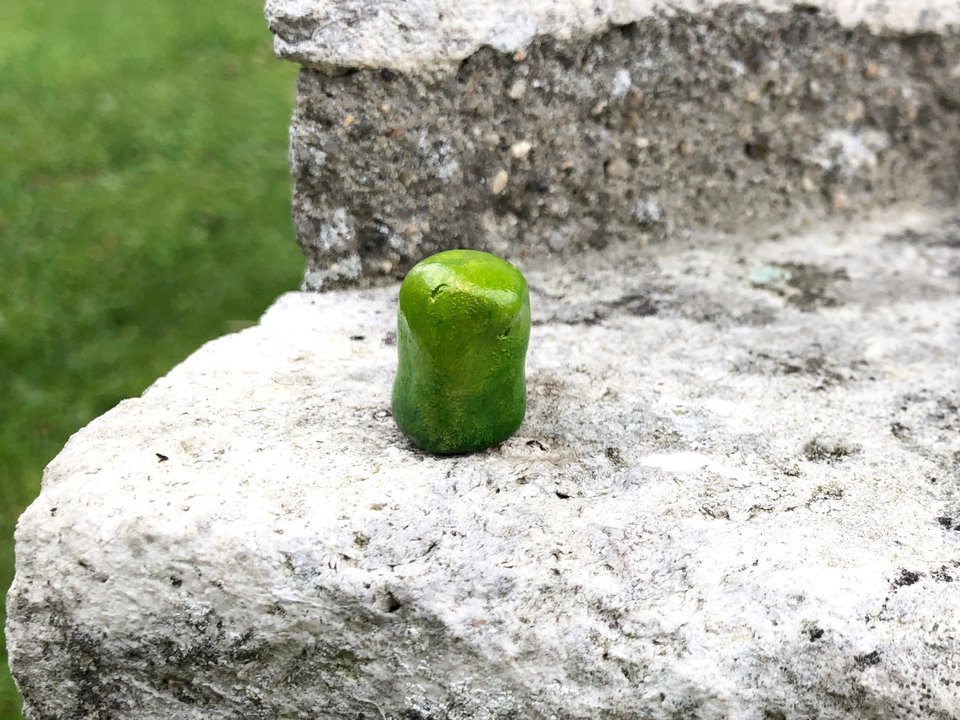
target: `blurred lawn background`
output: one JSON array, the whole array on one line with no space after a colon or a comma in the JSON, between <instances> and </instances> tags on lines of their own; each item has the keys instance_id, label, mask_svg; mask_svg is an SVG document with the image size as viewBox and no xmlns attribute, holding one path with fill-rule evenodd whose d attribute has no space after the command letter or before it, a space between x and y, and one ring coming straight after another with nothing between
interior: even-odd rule
<instances>
[{"instance_id":1,"label":"blurred lawn background","mask_svg":"<svg viewBox=\"0 0 960 720\"><path fill-rule=\"evenodd\" d=\"M259 0L200 3L189 0L69 2L18 0L0 3L0 487L0 599L5 595L13 574L12 535L17 516L38 492L41 471L73 432L126 397L134 396L208 339L252 323L279 293L297 287L303 264L290 227L286 144L296 67L273 59ZM19 701L6 668L5 643L0 643L0 720L20 719Z\"/></svg>"}]
</instances>

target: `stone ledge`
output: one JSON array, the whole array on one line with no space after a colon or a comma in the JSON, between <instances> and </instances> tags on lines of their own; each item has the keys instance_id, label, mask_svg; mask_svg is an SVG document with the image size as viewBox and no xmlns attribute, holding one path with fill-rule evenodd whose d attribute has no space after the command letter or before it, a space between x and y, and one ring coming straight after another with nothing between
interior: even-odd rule
<instances>
[{"instance_id":1,"label":"stone ledge","mask_svg":"<svg viewBox=\"0 0 960 720\"><path fill-rule=\"evenodd\" d=\"M208 344L137 399L126 401L75 435L46 471L41 495L21 519L17 533L17 575L7 603L10 660L31 720L318 718L447 720L645 718L949 718L960 708L960 416L960 301L960 220L916 207L776 238L691 238L644 250L618 245L554 268L526 267L536 319L529 361L529 413L517 436L484 454L451 458L428 457L405 444L388 415L396 287L283 296L257 327Z\"/></svg>"},{"instance_id":2,"label":"stone ledge","mask_svg":"<svg viewBox=\"0 0 960 720\"><path fill-rule=\"evenodd\" d=\"M937 32L960 26L960 6L952 0L920 0L885 2L881 0L806 0L802 3L785 0L608 0L529 0L520 4L511 0L358 0L267 0L264 13L274 37L276 55L309 66L324 68L391 68L408 72L429 69L450 69L485 45L508 54L526 47L535 38L552 37L561 40L584 37L656 16L669 16L678 12L705 15L721 7L744 6L760 13L786 12L798 7L834 17L844 27L868 26L872 32L910 33Z\"/></svg>"},{"instance_id":3,"label":"stone ledge","mask_svg":"<svg viewBox=\"0 0 960 720\"><path fill-rule=\"evenodd\" d=\"M290 139L294 227L307 260L304 289L321 290L391 281L427 254L455 247L472 247L503 254L509 250L550 257L569 256L616 241L643 243L698 230L733 232L766 224L777 226L898 202L960 197L960 31L883 34L862 26L848 28L832 15L801 10L770 14L763 3L746 3L691 13L653 14L631 25L569 37L539 36L515 54L484 47L464 58L452 72L364 68L339 73L308 67L300 73ZM348 45L360 29L342 30Z\"/></svg>"}]
</instances>

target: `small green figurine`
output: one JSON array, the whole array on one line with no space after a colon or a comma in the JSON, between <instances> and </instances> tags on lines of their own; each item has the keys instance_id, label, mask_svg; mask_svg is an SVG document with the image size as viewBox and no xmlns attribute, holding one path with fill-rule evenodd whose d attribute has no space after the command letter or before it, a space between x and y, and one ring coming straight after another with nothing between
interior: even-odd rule
<instances>
[{"instance_id":1,"label":"small green figurine","mask_svg":"<svg viewBox=\"0 0 960 720\"><path fill-rule=\"evenodd\" d=\"M505 440L520 426L525 414L525 360L530 330L529 294L525 279L513 265L487 252L460 249L441 252L425 259L409 270L400 287L397 342L398 366L392 397L393 416L400 430L417 446L435 454L460 454L482 450Z\"/></svg>"}]
</instances>

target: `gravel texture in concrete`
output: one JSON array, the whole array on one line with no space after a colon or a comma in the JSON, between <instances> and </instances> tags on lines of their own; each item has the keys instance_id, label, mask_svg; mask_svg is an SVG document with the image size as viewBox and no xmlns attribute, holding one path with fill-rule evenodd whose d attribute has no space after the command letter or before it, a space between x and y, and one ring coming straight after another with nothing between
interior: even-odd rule
<instances>
[{"instance_id":1,"label":"gravel texture in concrete","mask_svg":"<svg viewBox=\"0 0 960 720\"><path fill-rule=\"evenodd\" d=\"M291 133L290 161L294 179L293 220L307 259L304 289L322 289L396 279L417 260L435 251L457 247L569 257L618 239L640 244L700 228L726 232L773 222L779 225L932 195L955 199L960 191L960 34L945 27L941 32L882 31L848 24L811 4L780 14L738 4L700 13L651 14L593 35L539 35L515 51L481 47L456 64L407 68L308 67L301 71Z\"/></svg>"},{"instance_id":2,"label":"gravel texture in concrete","mask_svg":"<svg viewBox=\"0 0 960 720\"><path fill-rule=\"evenodd\" d=\"M692 236L641 249L627 241L556 264L520 263L530 283L535 321L528 364L529 413L517 436L481 454L443 458L426 455L404 442L387 409L396 356L395 287L284 295L258 326L207 345L137 399L128 400L75 435L46 472L42 493L18 524L16 579L8 600L8 651L30 720L330 718L377 720L530 720L956 718L960 704L960 219L916 206L795 232Z\"/></svg>"}]
</instances>

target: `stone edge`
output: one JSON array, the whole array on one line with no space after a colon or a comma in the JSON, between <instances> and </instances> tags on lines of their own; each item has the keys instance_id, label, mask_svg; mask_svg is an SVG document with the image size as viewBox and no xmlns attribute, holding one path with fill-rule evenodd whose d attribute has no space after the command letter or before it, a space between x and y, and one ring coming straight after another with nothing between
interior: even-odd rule
<instances>
[{"instance_id":1,"label":"stone edge","mask_svg":"<svg viewBox=\"0 0 960 720\"><path fill-rule=\"evenodd\" d=\"M276 56L333 73L345 68L390 68L404 72L449 70L486 45L503 52L515 52L527 46L536 37L552 36L561 39L599 34L612 27L626 25L656 14L707 13L725 5L749 6L761 14L799 10L832 14L843 27L865 25L875 33L945 33L960 30L960 4L952 0L927 0L887 3L882 0L807 0L801 3L776 0L571 0L559 4L552 0L534 0L523 4L507 0L384 0L375 4L362 0L266 0L264 13L273 35Z\"/></svg>"}]
</instances>

